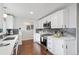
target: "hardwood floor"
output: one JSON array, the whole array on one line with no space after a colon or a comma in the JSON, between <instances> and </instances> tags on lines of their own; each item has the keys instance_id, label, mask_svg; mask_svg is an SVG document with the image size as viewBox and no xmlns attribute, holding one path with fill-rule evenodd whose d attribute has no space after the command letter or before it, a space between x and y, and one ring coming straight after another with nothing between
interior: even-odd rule
<instances>
[{"instance_id":1,"label":"hardwood floor","mask_svg":"<svg viewBox=\"0 0 79 59\"><path fill-rule=\"evenodd\" d=\"M23 44L19 46L18 51L18 55L50 55L52 54L48 52L47 49L40 45L36 43L33 43L33 40L27 40L22 42Z\"/></svg>"}]
</instances>

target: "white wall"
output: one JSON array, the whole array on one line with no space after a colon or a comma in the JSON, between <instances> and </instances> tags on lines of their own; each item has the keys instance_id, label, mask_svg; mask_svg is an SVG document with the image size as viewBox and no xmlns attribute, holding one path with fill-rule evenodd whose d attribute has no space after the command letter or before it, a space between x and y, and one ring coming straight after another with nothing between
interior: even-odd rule
<instances>
[{"instance_id":1,"label":"white wall","mask_svg":"<svg viewBox=\"0 0 79 59\"><path fill-rule=\"evenodd\" d=\"M28 23L26 22L33 24L33 21L28 19L27 21L27 19L17 18L16 18L14 22L14 28L16 29L21 27L23 40L28 40L33 39L33 30L28 31L27 29L26 31L26 24L24 23Z\"/></svg>"}]
</instances>

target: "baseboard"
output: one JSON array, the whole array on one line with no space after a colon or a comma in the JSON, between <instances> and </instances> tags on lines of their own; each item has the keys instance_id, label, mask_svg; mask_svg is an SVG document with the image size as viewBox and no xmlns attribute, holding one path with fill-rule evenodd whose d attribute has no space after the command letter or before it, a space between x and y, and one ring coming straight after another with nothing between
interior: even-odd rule
<instances>
[{"instance_id":1,"label":"baseboard","mask_svg":"<svg viewBox=\"0 0 79 59\"><path fill-rule=\"evenodd\" d=\"M34 40L32 38L30 39L23 39L22 41L30 40Z\"/></svg>"}]
</instances>

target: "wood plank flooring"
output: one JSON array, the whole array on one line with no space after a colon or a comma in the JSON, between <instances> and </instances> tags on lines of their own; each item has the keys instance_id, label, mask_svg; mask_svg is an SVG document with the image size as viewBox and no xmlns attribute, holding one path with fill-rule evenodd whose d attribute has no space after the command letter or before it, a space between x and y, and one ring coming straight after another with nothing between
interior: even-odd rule
<instances>
[{"instance_id":1,"label":"wood plank flooring","mask_svg":"<svg viewBox=\"0 0 79 59\"><path fill-rule=\"evenodd\" d=\"M23 44L19 46L18 51L18 55L50 55L52 54L48 52L47 49L40 45L36 43L33 43L33 40L25 40L27 41L23 41L22 43Z\"/></svg>"}]
</instances>

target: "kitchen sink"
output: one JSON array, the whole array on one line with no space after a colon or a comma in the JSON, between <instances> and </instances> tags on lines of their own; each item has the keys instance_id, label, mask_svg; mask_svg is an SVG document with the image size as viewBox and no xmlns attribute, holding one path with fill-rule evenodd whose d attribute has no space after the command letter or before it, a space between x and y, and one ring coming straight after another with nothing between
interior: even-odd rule
<instances>
[{"instance_id":1,"label":"kitchen sink","mask_svg":"<svg viewBox=\"0 0 79 59\"><path fill-rule=\"evenodd\" d=\"M5 39L4 40L4 41L8 40L12 40L16 37L9 37Z\"/></svg>"},{"instance_id":2,"label":"kitchen sink","mask_svg":"<svg viewBox=\"0 0 79 59\"><path fill-rule=\"evenodd\" d=\"M10 43L1 43L0 46L1 47L10 45Z\"/></svg>"}]
</instances>

